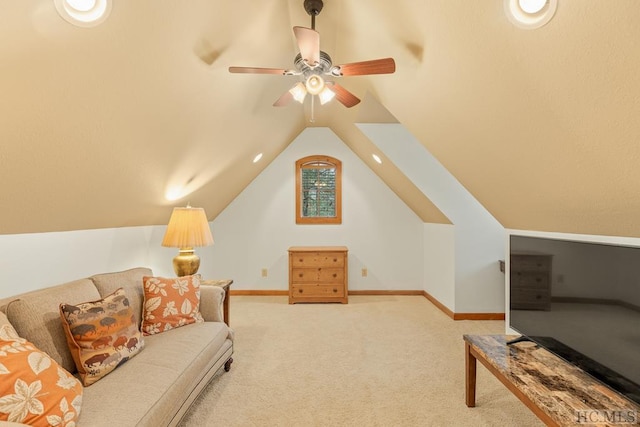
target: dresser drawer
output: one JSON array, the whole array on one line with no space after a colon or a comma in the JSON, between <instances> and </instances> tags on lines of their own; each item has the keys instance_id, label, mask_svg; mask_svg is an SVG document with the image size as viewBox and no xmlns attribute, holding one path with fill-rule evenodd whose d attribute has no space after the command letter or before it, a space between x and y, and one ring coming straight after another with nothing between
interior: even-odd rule
<instances>
[{"instance_id":1,"label":"dresser drawer","mask_svg":"<svg viewBox=\"0 0 640 427\"><path fill-rule=\"evenodd\" d=\"M344 284L305 284L295 283L291 285L292 298L300 297L344 297Z\"/></svg>"},{"instance_id":2,"label":"dresser drawer","mask_svg":"<svg viewBox=\"0 0 640 427\"><path fill-rule=\"evenodd\" d=\"M551 268L551 259L549 256L539 255L541 256L529 255L511 255L510 261L511 265L511 271L517 270L518 271L532 271L549 272Z\"/></svg>"},{"instance_id":3,"label":"dresser drawer","mask_svg":"<svg viewBox=\"0 0 640 427\"><path fill-rule=\"evenodd\" d=\"M293 267L344 267L345 255L344 253L336 252L301 252L292 254L291 261Z\"/></svg>"},{"instance_id":4,"label":"dresser drawer","mask_svg":"<svg viewBox=\"0 0 640 427\"><path fill-rule=\"evenodd\" d=\"M549 274L545 272L512 272L510 276L511 284L512 288L525 288L542 289L546 289L550 288L550 281Z\"/></svg>"},{"instance_id":5,"label":"dresser drawer","mask_svg":"<svg viewBox=\"0 0 640 427\"><path fill-rule=\"evenodd\" d=\"M344 269L340 268L327 268L319 267L317 268L293 268L291 280L294 282L336 282L344 282Z\"/></svg>"},{"instance_id":6,"label":"dresser drawer","mask_svg":"<svg viewBox=\"0 0 640 427\"><path fill-rule=\"evenodd\" d=\"M523 288L521 289L512 289L510 296L510 303L511 309L524 310L550 310L550 293L549 289L537 289Z\"/></svg>"}]
</instances>

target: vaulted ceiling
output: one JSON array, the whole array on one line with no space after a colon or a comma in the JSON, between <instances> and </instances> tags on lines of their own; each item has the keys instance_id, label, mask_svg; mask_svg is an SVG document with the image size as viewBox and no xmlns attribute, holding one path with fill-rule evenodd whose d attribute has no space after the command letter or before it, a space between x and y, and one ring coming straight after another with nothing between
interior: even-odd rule
<instances>
[{"instance_id":1,"label":"vaulted ceiling","mask_svg":"<svg viewBox=\"0 0 640 427\"><path fill-rule=\"evenodd\" d=\"M295 77L229 74L230 65L291 68L297 49L291 27L311 25L301 0L188 0L115 0L108 20L94 28L78 28L59 18L52 0L0 1L0 200L2 204L1 234L165 224L174 205L203 206L212 219L307 126L328 126L350 147L426 222L448 222L438 209L388 160L379 167L370 157L375 148L354 123L398 120L507 228L640 237L640 8L635 0L560 0L553 20L537 30L518 29L505 17L503 0L327 0L315 26L321 36L321 46L337 64L392 56L398 65L395 75L344 77L339 82L364 101L350 110L334 102L315 110L315 122L309 122L309 110L297 104L275 109L271 104L296 81ZM184 196L170 202L164 195L173 187L182 188ZM262 151L265 157L255 165L251 159Z\"/></svg>"}]
</instances>

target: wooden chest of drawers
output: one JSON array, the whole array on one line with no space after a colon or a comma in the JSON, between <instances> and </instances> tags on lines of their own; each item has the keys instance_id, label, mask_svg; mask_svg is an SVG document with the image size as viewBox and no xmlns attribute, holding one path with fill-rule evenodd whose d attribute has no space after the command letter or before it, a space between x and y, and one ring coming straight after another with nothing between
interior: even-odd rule
<instances>
[{"instance_id":1,"label":"wooden chest of drawers","mask_svg":"<svg viewBox=\"0 0 640 427\"><path fill-rule=\"evenodd\" d=\"M348 248L341 246L323 247L289 247L289 303L304 302L333 302L348 303L348 262L347 258Z\"/></svg>"},{"instance_id":2,"label":"wooden chest of drawers","mask_svg":"<svg viewBox=\"0 0 640 427\"><path fill-rule=\"evenodd\" d=\"M551 301L552 261L552 255L547 254L515 253L510 255L510 305L511 309L520 310L549 310Z\"/></svg>"}]
</instances>

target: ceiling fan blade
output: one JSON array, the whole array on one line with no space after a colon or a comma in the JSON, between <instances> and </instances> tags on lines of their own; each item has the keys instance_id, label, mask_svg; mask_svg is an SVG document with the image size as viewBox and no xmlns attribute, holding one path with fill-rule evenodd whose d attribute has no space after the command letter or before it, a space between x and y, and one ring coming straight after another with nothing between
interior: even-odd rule
<instances>
[{"instance_id":1,"label":"ceiling fan blade","mask_svg":"<svg viewBox=\"0 0 640 427\"><path fill-rule=\"evenodd\" d=\"M335 98L346 107L350 108L360 103L360 99L358 98L346 89L338 84L333 82L327 82L327 84L330 88L335 94Z\"/></svg>"},{"instance_id":2,"label":"ceiling fan blade","mask_svg":"<svg viewBox=\"0 0 640 427\"><path fill-rule=\"evenodd\" d=\"M273 106L276 107L280 107L288 105L294 98L293 97L293 96L289 90L287 90L283 95L274 102Z\"/></svg>"},{"instance_id":3,"label":"ceiling fan blade","mask_svg":"<svg viewBox=\"0 0 640 427\"><path fill-rule=\"evenodd\" d=\"M383 74L387 74L394 73L396 68L394 58L382 58L384 59L379 59L345 64L336 66L331 70L331 74L338 76L351 76L360 75Z\"/></svg>"},{"instance_id":4,"label":"ceiling fan blade","mask_svg":"<svg viewBox=\"0 0 640 427\"><path fill-rule=\"evenodd\" d=\"M232 66L228 68L230 73L240 73L263 74L273 74L286 75L287 70L283 69L267 68L251 67L244 67Z\"/></svg>"},{"instance_id":5,"label":"ceiling fan blade","mask_svg":"<svg viewBox=\"0 0 640 427\"><path fill-rule=\"evenodd\" d=\"M320 36L318 32L310 28L295 26L293 29L298 45L301 56L306 61L308 65L313 66L319 63L320 59Z\"/></svg>"}]
</instances>

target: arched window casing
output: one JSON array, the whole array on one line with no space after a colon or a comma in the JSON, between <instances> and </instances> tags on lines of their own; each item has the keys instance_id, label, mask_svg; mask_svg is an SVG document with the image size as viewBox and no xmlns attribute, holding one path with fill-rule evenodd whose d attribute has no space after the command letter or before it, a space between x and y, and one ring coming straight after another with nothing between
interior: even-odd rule
<instances>
[{"instance_id":1,"label":"arched window casing","mask_svg":"<svg viewBox=\"0 0 640 427\"><path fill-rule=\"evenodd\" d=\"M299 159L296 163L296 224L342 224L341 199L341 161L332 157L323 155L314 155Z\"/></svg>"}]
</instances>

